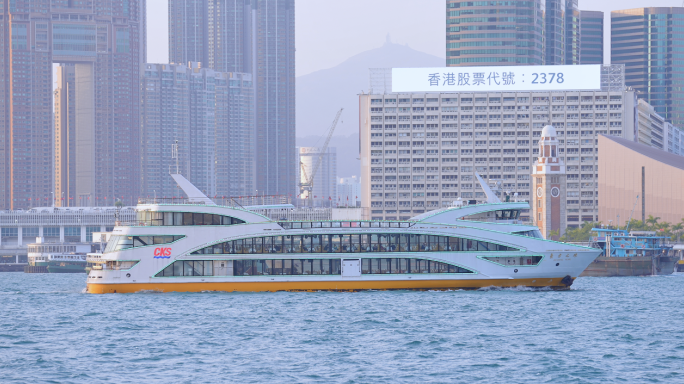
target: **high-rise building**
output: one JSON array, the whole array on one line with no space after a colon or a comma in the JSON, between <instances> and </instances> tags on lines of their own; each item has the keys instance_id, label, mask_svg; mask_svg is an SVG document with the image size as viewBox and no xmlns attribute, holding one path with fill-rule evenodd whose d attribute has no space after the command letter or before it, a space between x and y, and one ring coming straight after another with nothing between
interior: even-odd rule
<instances>
[{"instance_id":1,"label":"high-rise building","mask_svg":"<svg viewBox=\"0 0 684 384\"><path fill-rule=\"evenodd\" d=\"M256 20L256 76L257 152L257 188L268 195L292 193L293 182L296 178L295 170L291 165L295 158L295 5L294 0L257 0Z\"/></svg>"},{"instance_id":2,"label":"high-rise building","mask_svg":"<svg viewBox=\"0 0 684 384\"><path fill-rule=\"evenodd\" d=\"M478 2L455 0L448 0L446 4L447 8L447 39L446 66L523 65L539 65L544 63L544 22L545 4L540 0L505 2Z\"/></svg>"},{"instance_id":3,"label":"high-rise building","mask_svg":"<svg viewBox=\"0 0 684 384\"><path fill-rule=\"evenodd\" d=\"M54 192L57 199L55 206L75 206L76 161L75 157L76 147L75 122L75 65L61 64L57 69L56 89L54 95L54 137L55 143L54 156Z\"/></svg>"},{"instance_id":4,"label":"high-rise building","mask_svg":"<svg viewBox=\"0 0 684 384\"><path fill-rule=\"evenodd\" d=\"M581 27L580 24L581 12L578 8L577 0L567 0L566 4L565 23L564 29L565 35L565 58L563 64L569 65L580 64L584 64L581 62L580 47L580 39L581 35L580 31Z\"/></svg>"},{"instance_id":5,"label":"high-rise building","mask_svg":"<svg viewBox=\"0 0 684 384\"><path fill-rule=\"evenodd\" d=\"M581 64L603 64L604 46L604 13L599 11L583 11L580 11L580 27L579 52Z\"/></svg>"},{"instance_id":6,"label":"high-rise building","mask_svg":"<svg viewBox=\"0 0 684 384\"><path fill-rule=\"evenodd\" d=\"M657 113L676 126L684 127L684 67L678 59L678 52L684 51L684 7L650 7L615 11L611 12L611 63L625 65L625 80L627 85L633 87L645 101L653 107Z\"/></svg>"},{"instance_id":7,"label":"high-rise building","mask_svg":"<svg viewBox=\"0 0 684 384\"><path fill-rule=\"evenodd\" d=\"M171 0L169 7L169 27L170 61L176 63L185 63L189 61L201 61L205 67L221 72L236 72L253 73L255 82L256 157L257 167L257 190L266 194L293 194L297 178L295 170L291 165L295 162L295 121L294 0Z\"/></svg>"},{"instance_id":8,"label":"high-rise building","mask_svg":"<svg viewBox=\"0 0 684 384\"><path fill-rule=\"evenodd\" d=\"M210 68L220 72L254 72L253 63L253 22L252 17L256 15L257 3L251 0L169 0L169 59L171 63L184 64L191 62L201 62L203 67Z\"/></svg>"},{"instance_id":9,"label":"high-rise building","mask_svg":"<svg viewBox=\"0 0 684 384\"><path fill-rule=\"evenodd\" d=\"M577 6L577 0L545 0L544 28L545 28L544 44L545 50L544 64L549 65L579 64L579 12Z\"/></svg>"},{"instance_id":10,"label":"high-rise building","mask_svg":"<svg viewBox=\"0 0 684 384\"><path fill-rule=\"evenodd\" d=\"M345 178L340 178L337 187L338 198L342 201L348 201L351 203L348 205L360 206L361 202L361 188L360 179L356 176Z\"/></svg>"},{"instance_id":11,"label":"high-rise building","mask_svg":"<svg viewBox=\"0 0 684 384\"><path fill-rule=\"evenodd\" d=\"M73 111L74 154L74 191L68 190L76 205L89 205L108 196L110 204L115 197L130 203L139 195L139 68L145 59L145 0L99 0L80 2L18 0L4 3L0 20L0 175L0 208L27 208L38 199L52 198L55 185L53 178L54 163L53 100L53 63L73 65L74 92Z\"/></svg>"},{"instance_id":12,"label":"high-rise building","mask_svg":"<svg viewBox=\"0 0 684 384\"><path fill-rule=\"evenodd\" d=\"M447 66L532 65L569 65L581 63L580 41L581 31L580 25L581 15L577 0L542 0L499 2L467 2L459 0L447 0Z\"/></svg>"},{"instance_id":13,"label":"high-rise building","mask_svg":"<svg viewBox=\"0 0 684 384\"><path fill-rule=\"evenodd\" d=\"M169 32L168 36L169 42L169 59L170 63L183 64L190 62L200 62L206 66L208 59L208 47L207 34L208 30L207 15L208 7L207 0L170 0L168 4L168 10L169 20L168 24Z\"/></svg>"},{"instance_id":14,"label":"high-rise building","mask_svg":"<svg viewBox=\"0 0 684 384\"><path fill-rule=\"evenodd\" d=\"M321 157L321 148L315 147L297 147L297 154L296 171L299 176L298 182L307 183L320 156L320 164L314 175L312 193L315 206L328 206L340 203L344 205L345 202L339 202L337 192L337 160L335 147L328 147L325 153ZM299 196L300 199L309 198L308 196ZM299 190L299 184L295 187Z\"/></svg>"},{"instance_id":15,"label":"high-rise building","mask_svg":"<svg viewBox=\"0 0 684 384\"><path fill-rule=\"evenodd\" d=\"M190 63L190 66L175 64L146 64L142 80L141 117L142 196L182 197L169 173L179 171L198 188L210 196L244 196L254 193L255 168L254 155L253 85L251 74L218 72L210 69L200 68L199 63ZM178 162L173 157L173 145L178 144Z\"/></svg>"}]
</instances>

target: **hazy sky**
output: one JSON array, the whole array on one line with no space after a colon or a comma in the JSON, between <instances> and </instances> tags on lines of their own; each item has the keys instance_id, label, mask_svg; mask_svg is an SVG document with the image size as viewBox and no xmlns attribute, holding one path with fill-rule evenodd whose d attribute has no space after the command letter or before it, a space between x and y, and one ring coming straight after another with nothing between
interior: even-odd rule
<instances>
[{"instance_id":1,"label":"hazy sky","mask_svg":"<svg viewBox=\"0 0 684 384\"><path fill-rule=\"evenodd\" d=\"M413 48L440 57L445 58L445 0L344 0L340 1L318 0L296 0L296 76L335 66L355 54L378 47L385 41L386 35L390 34L393 42L408 45ZM148 62L164 63L168 61L168 22L167 0L148 0ZM682 6L682 0L580 0L579 9L602 11L606 14L606 33L609 33L609 14L611 10L635 8L647 6Z\"/></svg>"}]
</instances>

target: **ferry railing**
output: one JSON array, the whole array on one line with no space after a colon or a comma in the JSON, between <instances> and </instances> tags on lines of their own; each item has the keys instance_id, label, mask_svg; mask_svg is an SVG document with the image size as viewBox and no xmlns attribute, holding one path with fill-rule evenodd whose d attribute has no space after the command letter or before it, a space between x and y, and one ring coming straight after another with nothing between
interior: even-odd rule
<instances>
[{"instance_id":1,"label":"ferry railing","mask_svg":"<svg viewBox=\"0 0 684 384\"><path fill-rule=\"evenodd\" d=\"M221 206L237 208L242 208L246 206L267 205L272 205L291 204L291 198L284 195L260 195L258 196L242 196L236 197L216 196L208 198L215 204ZM138 204L167 204L190 205L208 205L204 202L200 202L186 198L180 197L158 197L154 198L138 198Z\"/></svg>"}]
</instances>

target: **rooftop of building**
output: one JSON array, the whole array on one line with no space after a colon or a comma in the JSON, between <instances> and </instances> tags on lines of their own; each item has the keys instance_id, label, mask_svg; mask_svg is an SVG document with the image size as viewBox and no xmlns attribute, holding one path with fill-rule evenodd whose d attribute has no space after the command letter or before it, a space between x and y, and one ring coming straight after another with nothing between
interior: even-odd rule
<instances>
[{"instance_id":1,"label":"rooftop of building","mask_svg":"<svg viewBox=\"0 0 684 384\"><path fill-rule=\"evenodd\" d=\"M649 146L626 139L613 136L601 135L602 138L610 140L631 150L645 156L662 163L676 168L684 171L684 156L681 156L670 153L654 147Z\"/></svg>"}]
</instances>

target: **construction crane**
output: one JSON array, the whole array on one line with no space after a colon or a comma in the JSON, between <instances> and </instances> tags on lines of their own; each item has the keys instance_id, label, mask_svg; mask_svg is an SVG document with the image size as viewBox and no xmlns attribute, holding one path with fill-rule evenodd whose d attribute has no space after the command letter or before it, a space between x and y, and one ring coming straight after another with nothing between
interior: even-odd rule
<instances>
[{"instance_id":1,"label":"construction crane","mask_svg":"<svg viewBox=\"0 0 684 384\"><path fill-rule=\"evenodd\" d=\"M307 175L305 168L304 163L300 161L300 166L304 182L300 174L300 196L311 201L311 206L313 206L313 189L314 179L318 169L327 150L327 148L332 137L333 133L340 118L343 108L341 108L337 113L335 118L330 128L326 139L316 159L310 174Z\"/></svg>"}]
</instances>

